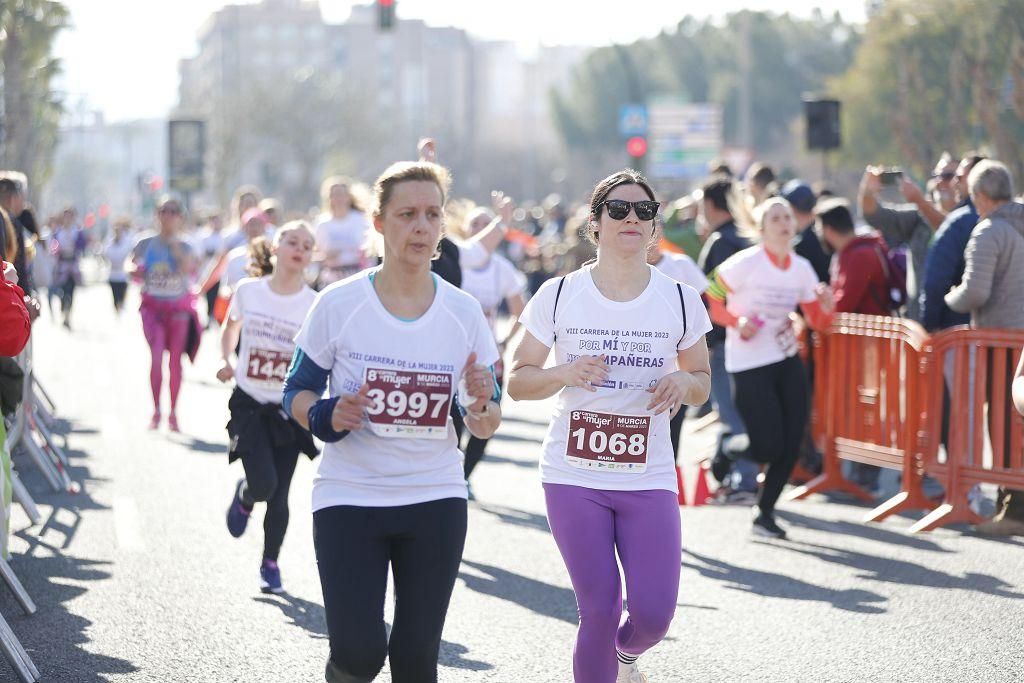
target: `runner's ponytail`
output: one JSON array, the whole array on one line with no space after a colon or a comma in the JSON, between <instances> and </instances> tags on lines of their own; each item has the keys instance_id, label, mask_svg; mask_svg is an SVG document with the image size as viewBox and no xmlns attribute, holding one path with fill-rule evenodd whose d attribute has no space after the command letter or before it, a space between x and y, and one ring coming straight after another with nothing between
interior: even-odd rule
<instances>
[{"instance_id":1,"label":"runner's ponytail","mask_svg":"<svg viewBox=\"0 0 1024 683\"><path fill-rule=\"evenodd\" d=\"M269 275L273 272L273 268L272 257L273 253L269 241L263 237L259 237L252 241L249 246L249 253L250 261L247 270L248 274L252 277L261 277Z\"/></svg>"}]
</instances>

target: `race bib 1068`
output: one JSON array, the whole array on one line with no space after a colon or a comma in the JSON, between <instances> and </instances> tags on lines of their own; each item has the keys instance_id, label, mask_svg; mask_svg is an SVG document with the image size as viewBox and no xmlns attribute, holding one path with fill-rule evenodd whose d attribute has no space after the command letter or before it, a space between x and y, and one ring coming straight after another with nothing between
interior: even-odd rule
<instances>
[{"instance_id":1,"label":"race bib 1068","mask_svg":"<svg viewBox=\"0 0 1024 683\"><path fill-rule=\"evenodd\" d=\"M451 373L410 371L374 368L366 368L365 381L369 388L368 396L375 404L367 410L371 430L378 436L390 438L414 438L443 439L447 437L448 419L451 403L453 382Z\"/></svg>"},{"instance_id":2,"label":"race bib 1068","mask_svg":"<svg viewBox=\"0 0 1024 683\"><path fill-rule=\"evenodd\" d=\"M646 470L651 416L620 415L579 410L570 412L569 432L566 450L566 460L571 466L583 469L598 469L641 473Z\"/></svg>"}]
</instances>

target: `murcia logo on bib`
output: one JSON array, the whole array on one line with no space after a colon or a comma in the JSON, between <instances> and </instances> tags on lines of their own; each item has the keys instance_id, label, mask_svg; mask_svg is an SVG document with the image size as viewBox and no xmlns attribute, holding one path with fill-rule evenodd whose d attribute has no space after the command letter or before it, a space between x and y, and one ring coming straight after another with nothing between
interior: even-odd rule
<instances>
[{"instance_id":1,"label":"murcia logo on bib","mask_svg":"<svg viewBox=\"0 0 1024 683\"><path fill-rule=\"evenodd\" d=\"M375 404L366 410L371 429L375 435L388 438L412 438L445 439L448 433L448 419L451 403L453 382L451 373L439 372L425 372L372 368L366 368L365 381L369 388L368 396Z\"/></svg>"},{"instance_id":2,"label":"murcia logo on bib","mask_svg":"<svg viewBox=\"0 0 1024 683\"><path fill-rule=\"evenodd\" d=\"M649 436L651 417L644 415L622 415L579 410L573 410L570 415L569 433L567 441L565 459L568 464L577 468L641 473L646 470L648 455Z\"/></svg>"}]
</instances>

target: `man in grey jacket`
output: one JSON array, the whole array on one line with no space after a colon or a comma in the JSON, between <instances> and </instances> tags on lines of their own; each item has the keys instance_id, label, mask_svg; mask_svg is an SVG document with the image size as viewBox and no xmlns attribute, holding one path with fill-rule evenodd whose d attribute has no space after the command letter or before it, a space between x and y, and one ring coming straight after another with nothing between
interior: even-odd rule
<instances>
[{"instance_id":1,"label":"man in grey jacket","mask_svg":"<svg viewBox=\"0 0 1024 683\"><path fill-rule=\"evenodd\" d=\"M968 176L968 187L980 219L972 233L965 252L966 266L962 282L950 290L945 299L948 306L958 312L971 314L972 326L979 328L1005 328L1024 329L1024 204L1012 201L1013 191L1011 176L1006 166L998 162L986 160L978 163ZM1000 489L996 516L990 521L976 527L978 531L995 535L1024 535L1024 491ZM1005 454L995 453L996 462L1000 463ZM993 397L989 400L1009 400L1008 396Z\"/></svg>"}]
</instances>

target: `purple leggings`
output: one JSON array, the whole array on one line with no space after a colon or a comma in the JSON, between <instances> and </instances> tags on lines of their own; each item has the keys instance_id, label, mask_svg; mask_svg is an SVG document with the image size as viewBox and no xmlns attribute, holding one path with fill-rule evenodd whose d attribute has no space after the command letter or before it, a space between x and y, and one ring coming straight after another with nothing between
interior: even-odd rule
<instances>
[{"instance_id":1,"label":"purple leggings","mask_svg":"<svg viewBox=\"0 0 1024 683\"><path fill-rule=\"evenodd\" d=\"M574 680L578 683L614 683L618 672L616 649L628 654L639 655L660 642L667 632L675 613L681 566L681 534L677 495L667 490L622 491L597 490L567 485L544 484L549 526L566 565L576 595L580 620L573 658ZM616 549L624 571L629 610L624 614L622 607L621 581L615 557Z\"/></svg>"},{"instance_id":2,"label":"purple leggings","mask_svg":"<svg viewBox=\"0 0 1024 683\"><path fill-rule=\"evenodd\" d=\"M179 304L145 301L141 309L144 334L151 351L150 382L155 412L160 413L160 397L162 385L162 369L164 353L169 354L169 384L171 407L171 414L175 412L182 379L182 358L185 354L188 340L189 327L192 323L188 308L182 309Z\"/></svg>"}]
</instances>

